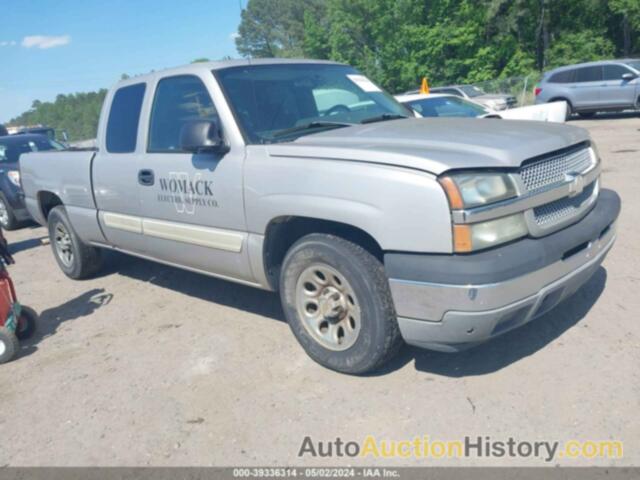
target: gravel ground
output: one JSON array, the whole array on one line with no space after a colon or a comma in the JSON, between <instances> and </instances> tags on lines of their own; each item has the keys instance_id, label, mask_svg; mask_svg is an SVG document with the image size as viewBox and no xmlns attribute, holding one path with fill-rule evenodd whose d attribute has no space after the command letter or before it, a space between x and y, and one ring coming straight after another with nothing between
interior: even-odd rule
<instances>
[{"instance_id":1,"label":"gravel ground","mask_svg":"<svg viewBox=\"0 0 640 480\"><path fill-rule=\"evenodd\" d=\"M306 435L317 441L360 441L369 433L380 439L411 439L427 435L433 440L457 440L465 436L490 436L495 440L623 440L624 459L556 459L550 464L581 465L640 465L640 321L639 271L640 209L640 117L619 115L571 123L591 130L604 161L604 185L618 191L624 201L616 246L595 276L570 300L537 321L466 353L451 355L406 348L388 368L369 377L350 377L325 370L311 361L298 346L286 325L276 295L118 254L109 254L107 266L99 278L77 282L65 278L55 263L41 227L6 233L18 263L10 268L21 301L41 312L39 331L31 341L24 343L19 358L0 367L0 465L271 465L275 464L354 465L543 465L543 460L498 458L389 460L296 457Z\"/></svg>"}]
</instances>

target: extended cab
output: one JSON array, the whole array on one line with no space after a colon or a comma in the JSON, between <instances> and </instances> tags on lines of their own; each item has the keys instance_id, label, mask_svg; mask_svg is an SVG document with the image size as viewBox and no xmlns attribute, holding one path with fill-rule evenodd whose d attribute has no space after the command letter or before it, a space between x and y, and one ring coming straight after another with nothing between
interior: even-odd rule
<instances>
[{"instance_id":1,"label":"extended cab","mask_svg":"<svg viewBox=\"0 0 640 480\"><path fill-rule=\"evenodd\" d=\"M53 253L61 269L71 278L88 277L100 267L101 249L108 248L280 293L284 312L296 338L311 357L323 365L342 372L360 373L376 369L404 343L452 352L474 345L531 321L576 291L597 269L614 242L620 199L613 191L600 188L600 158L585 129L536 122L482 121L471 119L418 119L363 75L349 66L320 61L254 60L194 64L121 81L109 91L100 118L96 150L26 154L20 163L27 207L34 218L49 229Z\"/></svg>"}]
</instances>

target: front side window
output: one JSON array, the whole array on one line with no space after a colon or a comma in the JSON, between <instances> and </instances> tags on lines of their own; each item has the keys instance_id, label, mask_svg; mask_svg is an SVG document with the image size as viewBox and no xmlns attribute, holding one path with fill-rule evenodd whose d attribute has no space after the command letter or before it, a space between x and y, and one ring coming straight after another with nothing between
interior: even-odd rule
<instances>
[{"instance_id":1,"label":"front side window","mask_svg":"<svg viewBox=\"0 0 640 480\"><path fill-rule=\"evenodd\" d=\"M352 124L412 116L408 110L352 67L342 65L309 63L301 64L253 65L221 69L215 73L248 143L256 144L291 141L302 135L317 133L327 129L344 127Z\"/></svg>"},{"instance_id":2,"label":"front side window","mask_svg":"<svg viewBox=\"0 0 640 480\"><path fill-rule=\"evenodd\" d=\"M640 60L632 60L625 62L626 64L638 72L640 72Z\"/></svg>"},{"instance_id":3,"label":"front side window","mask_svg":"<svg viewBox=\"0 0 640 480\"><path fill-rule=\"evenodd\" d=\"M410 106L424 117L477 117L489 113L484 107L457 97L437 97L420 99L408 102Z\"/></svg>"},{"instance_id":4,"label":"front side window","mask_svg":"<svg viewBox=\"0 0 640 480\"><path fill-rule=\"evenodd\" d=\"M602 81L602 66L593 66L591 67L586 67L578 68L576 72L576 82L587 82Z\"/></svg>"},{"instance_id":5,"label":"front side window","mask_svg":"<svg viewBox=\"0 0 640 480\"><path fill-rule=\"evenodd\" d=\"M622 80L623 75L632 72L628 69L620 65L611 64L611 65L604 65L604 80Z\"/></svg>"},{"instance_id":6,"label":"front side window","mask_svg":"<svg viewBox=\"0 0 640 480\"><path fill-rule=\"evenodd\" d=\"M203 83L198 77L191 75L183 75L161 79L157 86L150 119L148 152L181 152L180 145L180 133L183 126L189 122L199 120L206 120L210 121L217 120L216 110L209 94Z\"/></svg>"},{"instance_id":7,"label":"front side window","mask_svg":"<svg viewBox=\"0 0 640 480\"><path fill-rule=\"evenodd\" d=\"M116 91L112 101L107 125L106 142L107 151L111 153L130 153L136 151L136 144L140 114L145 90L145 84L141 83L120 88Z\"/></svg>"}]
</instances>

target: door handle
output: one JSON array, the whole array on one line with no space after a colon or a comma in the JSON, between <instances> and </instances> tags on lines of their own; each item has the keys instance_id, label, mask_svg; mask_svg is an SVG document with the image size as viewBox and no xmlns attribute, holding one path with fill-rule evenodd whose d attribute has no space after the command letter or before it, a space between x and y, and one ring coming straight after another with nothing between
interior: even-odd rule
<instances>
[{"instance_id":1,"label":"door handle","mask_svg":"<svg viewBox=\"0 0 640 480\"><path fill-rule=\"evenodd\" d=\"M140 185L145 186L152 186L154 183L154 174L153 170L149 169L143 169L138 172L138 181Z\"/></svg>"}]
</instances>

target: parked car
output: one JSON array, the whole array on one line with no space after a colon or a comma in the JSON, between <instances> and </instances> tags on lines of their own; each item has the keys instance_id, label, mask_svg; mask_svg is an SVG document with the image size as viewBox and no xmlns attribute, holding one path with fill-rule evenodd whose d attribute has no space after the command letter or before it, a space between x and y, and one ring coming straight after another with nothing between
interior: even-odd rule
<instances>
[{"instance_id":1,"label":"parked car","mask_svg":"<svg viewBox=\"0 0 640 480\"><path fill-rule=\"evenodd\" d=\"M452 95L474 101L483 105L495 111L500 111L517 106L517 100L513 95L507 94L488 94L476 86L472 85L457 85L455 86L446 86L430 88L429 92L433 94L439 93ZM411 91L406 94L419 93L416 91Z\"/></svg>"},{"instance_id":2,"label":"parked car","mask_svg":"<svg viewBox=\"0 0 640 480\"><path fill-rule=\"evenodd\" d=\"M492 110L485 106L470 100L447 94L412 94L395 96L396 100L415 111L421 117L446 117L497 118L516 120L548 121L564 124L566 115L566 102L556 102L549 104L528 106L499 111Z\"/></svg>"},{"instance_id":3,"label":"parked car","mask_svg":"<svg viewBox=\"0 0 640 480\"><path fill-rule=\"evenodd\" d=\"M488 340L538 317L575 292L597 269L614 242L620 201L615 192L600 188L600 160L586 129L542 122L491 121L459 118L419 119L351 66L319 61L253 59L195 64L123 80L108 91L100 118L96 150L27 153L20 162L27 207L37 221L48 227L54 257L65 275L75 279L91 276L101 267L101 248L114 249L263 289L279 291L284 313L293 333L310 357L328 368L347 373L364 373L385 364L403 343L454 352Z\"/></svg>"},{"instance_id":4,"label":"parked car","mask_svg":"<svg viewBox=\"0 0 640 480\"><path fill-rule=\"evenodd\" d=\"M566 101L568 105L567 116L576 113L583 117L590 117L600 111L618 111L640 108L640 59L624 59L584 63L558 68L545 73L539 85L535 87L536 105L561 100Z\"/></svg>"},{"instance_id":5,"label":"parked car","mask_svg":"<svg viewBox=\"0 0 640 480\"><path fill-rule=\"evenodd\" d=\"M24 222L31 218L24 204L24 195L21 187L19 162L21 155L26 152L56 150L62 149L63 146L43 135L28 134L0 136L0 224L4 229L11 230L19 227Z\"/></svg>"}]
</instances>

